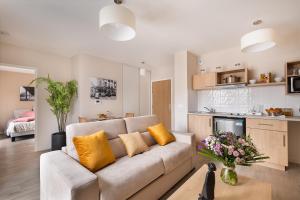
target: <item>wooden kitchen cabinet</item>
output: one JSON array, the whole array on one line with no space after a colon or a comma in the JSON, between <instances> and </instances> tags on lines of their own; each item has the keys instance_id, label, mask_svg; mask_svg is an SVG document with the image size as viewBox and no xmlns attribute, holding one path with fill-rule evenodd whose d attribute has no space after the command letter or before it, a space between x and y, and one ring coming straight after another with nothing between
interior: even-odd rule
<instances>
[{"instance_id":1,"label":"wooden kitchen cabinet","mask_svg":"<svg viewBox=\"0 0 300 200\"><path fill-rule=\"evenodd\" d=\"M192 115L192 114L188 116L188 131L195 134L196 142L198 144L202 142L207 136L212 135L213 131L212 122L212 116Z\"/></svg>"},{"instance_id":2,"label":"wooden kitchen cabinet","mask_svg":"<svg viewBox=\"0 0 300 200\"><path fill-rule=\"evenodd\" d=\"M214 87L216 84L216 73L214 72L207 72L209 73L204 73L193 75L193 89L195 90L208 89Z\"/></svg>"},{"instance_id":3,"label":"wooden kitchen cabinet","mask_svg":"<svg viewBox=\"0 0 300 200\"><path fill-rule=\"evenodd\" d=\"M247 129L246 134L252 138L252 141L258 149L260 153L262 153L266 156L271 157L265 161L262 165L278 169L283 170L288 166L288 148L287 141L288 143L287 121L273 120L251 119L247 119Z\"/></svg>"}]
</instances>

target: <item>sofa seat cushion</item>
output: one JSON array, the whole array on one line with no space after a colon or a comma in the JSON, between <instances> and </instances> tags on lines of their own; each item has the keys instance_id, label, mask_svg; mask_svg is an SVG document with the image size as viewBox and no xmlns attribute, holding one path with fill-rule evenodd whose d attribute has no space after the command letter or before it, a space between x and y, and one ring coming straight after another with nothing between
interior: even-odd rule
<instances>
[{"instance_id":1,"label":"sofa seat cushion","mask_svg":"<svg viewBox=\"0 0 300 200\"><path fill-rule=\"evenodd\" d=\"M156 145L152 146L150 150L149 151L144 153L145 155L154 156L160 156L162 159L164 164L165 170L165 174L167 174L179 166L188 159L192 157L192 149L190 144L183 143L177 142L173 142L164 146Z\"/></svg>"},{"instance_id":2,"label":"sofa seat cushion","mask_svg":"<svg viewBox=\"0 0 300 200\"><path fill-rule=\"evenodd\" d=\"M129 198L131 196L159 177L164 174L164 165L162 160L159 155L148 156L143 153L130 158L126 156L119 159L113 164L104 168L99 171L95 173L97 175L100 189L101 191L101 200L121 200Z\"/></svg>"}]
</instances>

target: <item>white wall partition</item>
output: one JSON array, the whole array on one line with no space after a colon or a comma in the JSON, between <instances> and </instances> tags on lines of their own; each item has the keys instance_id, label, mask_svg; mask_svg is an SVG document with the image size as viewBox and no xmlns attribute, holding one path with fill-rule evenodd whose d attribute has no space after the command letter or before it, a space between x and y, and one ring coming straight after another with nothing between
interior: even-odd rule
<instances>
[{"instance_id":1,"label":"white wall partition","mask_svg":"<svg viewBox=\"0 0 300 200\"><path fill-rule=\"evenodd\" d=\"M140 96L139 87L140 89L139 82L139 68L133 67L131 67L127 65L123 65L123 114L128 113L134 113L136 117L137 116L140 115L140 103L139 98L140 100L139 94Z\"/></svg>"}]
</instances>

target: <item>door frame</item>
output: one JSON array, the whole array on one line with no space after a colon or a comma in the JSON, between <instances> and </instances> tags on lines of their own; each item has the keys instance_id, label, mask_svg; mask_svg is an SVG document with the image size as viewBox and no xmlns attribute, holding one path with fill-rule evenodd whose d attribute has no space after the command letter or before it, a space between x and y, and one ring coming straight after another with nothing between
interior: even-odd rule
<instances>
[{"instance_id":1,"label":"door frame","mask_svg":"<svg viewBox=\"0 0 300 200\"><path fill-rule=\"evenodd\" d=\"M38 90L36 84L35 87L35 97L34 104L33 108L35 112L35 129L34 134L35 132L34 139L35 152L39 151L38 146L39 135L38 128L38 94ZM24 69L33 70L35 78L38 78L39 71L38 68L34 67L24 66L12 64L9 64L0 62L0 65L3 66L15 68Z\"/></svg>"},{"instance_id":2,"label":"door frame","mask_svg":"<svg viewBox=\"0 0 300 200\"><path fill-rule=\"evenodd\" d=\"M173 77L171 77L167 78L159 79L151 80L151 91L150 89L151 94L151 98L150 102L151 106L151 115L153 115L153 109L152 111L153 105L152 98L153 100L152 93L152 86L153 82L162 81L170 80L171 82L171 109L170 107L171 111L171 130L174 130L174 109L173 107L174 103L174 99L173 84Z\"/></svg>"}]
</instances>

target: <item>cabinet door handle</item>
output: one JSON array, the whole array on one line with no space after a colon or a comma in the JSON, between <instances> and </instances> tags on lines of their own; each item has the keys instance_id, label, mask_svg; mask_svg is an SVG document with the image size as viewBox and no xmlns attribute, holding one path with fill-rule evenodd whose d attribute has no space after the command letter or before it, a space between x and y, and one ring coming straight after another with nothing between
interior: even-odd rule
<instances>
[{"instance_id":1,"label":"cabinet door handle","mask_svg":"<svg viewBox=\"0 0 300 200\"><path fill-rule=\"evenodd\" d=\"M286 139L284 138L286 138L284 134L283 136L283 147L287 146L286 145L286 140L285 142Z\"/></svg>"},{"instance_id":2,"label":"cabinet door handle","mask_svg":"<svg viewBox=\"0 0 300 200\"><path fill-rule=\"evenodd\" d=\"M271 124L260 123L260 124L257 125L270 126L274 126Z\"/></svg>"}]
</instances>

